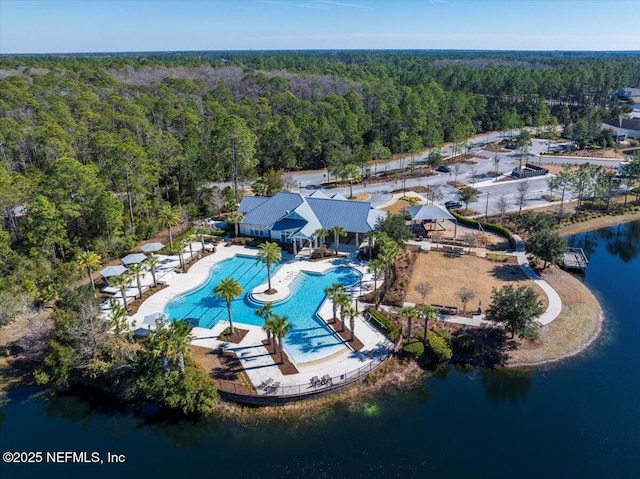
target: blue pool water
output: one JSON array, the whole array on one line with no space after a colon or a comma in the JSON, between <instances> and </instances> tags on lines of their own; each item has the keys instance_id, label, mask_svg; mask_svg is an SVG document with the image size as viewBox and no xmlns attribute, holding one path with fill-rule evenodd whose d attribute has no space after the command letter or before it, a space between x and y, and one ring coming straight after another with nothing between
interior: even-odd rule
<instances>
[{"instance_id":1,"label":"blue pool water","mask_svg":"<svg viewBox=\"0 0 640 479\"><path fill-rule=\"evenodd\" d=\"M284 346L287 353L294 362L301 363L316 360L338 351L344 347L343 341L325 325L316 313L325 298L325 288L337 282L347 285L354 285L362 278L358 271L349 267L339 267L330 270L324 274L305 272L298 273L291 286L291 294L288 299L273 306L278 315L286 315L294 327L284 340ZM267 271L265 265L252 257L236 256L213 266L208 280L200 287L190 292L178 296L167 304L165 311L171 320L188 319L200 327L211 328L219 321L227 319L226 301L213 297L212 290L223 278L232 277L242 285L244 291L242 295L232 302L232 312L234 323L242 323L259 326L263 325L263 320L254 313L263 305L254 303L248 296L254 288L267 281ZM275 266L272 270L272 276L279 267Z\"/></svg>"}]
</instances>

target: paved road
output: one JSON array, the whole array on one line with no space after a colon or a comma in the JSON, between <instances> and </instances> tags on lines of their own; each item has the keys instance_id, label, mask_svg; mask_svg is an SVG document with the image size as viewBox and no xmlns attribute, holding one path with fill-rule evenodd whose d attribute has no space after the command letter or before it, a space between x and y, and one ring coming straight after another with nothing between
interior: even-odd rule
<instances>
[{"instance_id":1,"label":"paved road","mask_svg":"<svg viewBox=\"0 0 640 479\"><path fill-rule=\"evenodd\" d=\"M496 132L470 138L470 153L475 155L476 164L461 164L457 174L440 173L434 176L406 179L404 187L409 188L417 186L438 186L444 195L442 201L457 200L457 190L446 182L456 179L475 187L483 193L475 203L470 204L470 207L481 213L490 215L499 213L498 204L502 197L507 201L508 211L519 211L518 185L522 180L516 180L494 183L487 173L496 171L495 161L497 157L499 173L507 173L520 164L520 157L518 152L514 150L497 153L483 150L485 145L500 139L505 135ZM608 166L617 165L619 160L589 159L574 157L557 157L543 154L549 150L549 141L533 139L530 151L529 161L535 164L539 162L560 164L567 163L578 164L586 162ZM284 173L294 191L300 191L305 195L321 188L324 183L333 178L326 169L312 171ZM388 182L353 186L354 194L370 194L373 205L377 207L386 203L391 199L393 191L404 188L401 180ZM549 193L546 177L528 179L529 189L522 206L524 210L550 204L540 196ZM383 169L396 169L408 166L412 160L416 165L425 164L428 153L414 155L413 160L408 158L384 162L374 162L371 168L373 172ZM331 188L331 193L349 194L349 187ZM453 153L453 145L441 149L443 156L450 157ZM557 147L568 142L557 142L550 145Z\"/></svg>"}]
</instances>

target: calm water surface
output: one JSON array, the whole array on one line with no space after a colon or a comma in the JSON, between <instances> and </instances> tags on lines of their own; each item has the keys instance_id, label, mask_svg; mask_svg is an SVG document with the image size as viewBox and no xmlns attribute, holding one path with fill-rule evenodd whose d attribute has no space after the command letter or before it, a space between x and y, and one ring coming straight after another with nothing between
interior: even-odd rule
<instances>
[{"instance_id":1,"label":"calm water surface","mask_svg":"<svg viewBox=\"0 0 640 479\"><path fill-rule=\"evenodd\" d=\"M231 422L170 423L146 419L121 411L108 411L76 397L38 398L20 390L0 411L0 451L99 451L104 457L107 451L126 455L126 464L80 465L76 464L12 465L0 464L1 478L68 477L116 478L135 477L173 478L202 474L208 477L271 478L287 477L364 478L408 477L435 478L638 478L640 437L640 221L573 237L571 243L585 248L591 261L585 280L602 301L606 311L605 334L584 354L556 365L524 371L485 371L478 375L451 369L445 377L427 379L423 387L404 394L386 395L367 404L339 407L311 420L284 425L239 426Z\"/></svg>"}]
</instances>

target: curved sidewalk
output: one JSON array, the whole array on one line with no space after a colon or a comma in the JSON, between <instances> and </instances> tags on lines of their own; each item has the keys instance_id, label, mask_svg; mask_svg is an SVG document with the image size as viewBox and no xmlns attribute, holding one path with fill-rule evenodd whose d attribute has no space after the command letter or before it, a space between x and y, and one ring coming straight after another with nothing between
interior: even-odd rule
<instances>
[{"instance_id":1,"label":"curved sidewalk","mask_svg":"<svg viewBox=\"0 0 640 479\"><path fill-rule=\"evenodd\" d=\"M514 253L521 268L528 278L535 282L545 293L548 298L548 305L547 310L537 319L542 325L546 325L550 323L559 316L562 310L562 303L561 299L555 290L544 280L539 277L531 267L527 258L523 240L520 236L513 234L516 241L516 252Z\"/></svg>"}]
</instances>

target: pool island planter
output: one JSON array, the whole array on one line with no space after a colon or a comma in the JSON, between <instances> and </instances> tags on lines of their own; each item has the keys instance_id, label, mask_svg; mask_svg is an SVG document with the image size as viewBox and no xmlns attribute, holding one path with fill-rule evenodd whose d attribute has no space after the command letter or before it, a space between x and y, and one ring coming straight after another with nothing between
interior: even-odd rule
<instances>
[{"instance_id":1,"label":"pool island planter","mask_svg":"<svg viewBox=\"0 0 640 479\"><path fill-rule=\"evenodd\" d=\"M246 393L247 388L239 386L234 382L222 380L216 380L219 396L226 400L242 404L257 406L263 406L283 404L298 401L323 397L362 383L370 373L378 369L386 360L392 356L396 348L389 344L385 355L379 358L375 358L363 367L331 378L328 385L312 385L311 383L285 386L280 386L272 392L259 392L252 390Z\"/></svg>"}]
</instances>

